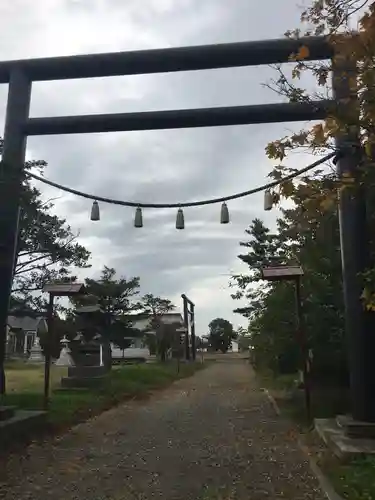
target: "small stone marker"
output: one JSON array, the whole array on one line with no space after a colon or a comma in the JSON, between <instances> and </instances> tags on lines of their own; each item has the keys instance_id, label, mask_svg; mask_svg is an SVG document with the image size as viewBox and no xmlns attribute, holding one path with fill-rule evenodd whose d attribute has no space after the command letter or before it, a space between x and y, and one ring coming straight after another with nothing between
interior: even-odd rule
<instances>
[{"instance_id":1,"label":"small stone marker","mask_svg":"<svg viewBox=\"0 0 375 500\"><path fill-rule=\"evenodd\" d=\"M32 347L30 351L30 355L28 359L28 362L35 363L43 363L44 361L44 357L43 353L38 336L36 336Z\"/></svg>"}]
</instances>

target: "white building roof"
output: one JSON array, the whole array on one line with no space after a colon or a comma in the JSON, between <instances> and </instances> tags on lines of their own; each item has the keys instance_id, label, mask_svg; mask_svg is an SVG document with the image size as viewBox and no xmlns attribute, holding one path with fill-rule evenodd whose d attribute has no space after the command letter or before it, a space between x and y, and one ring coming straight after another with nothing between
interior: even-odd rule
<instances>
[{"instance_id":1,"label":"white building roof","mask_svg":"<svg viewBox=\"0 0 375 500\"><path fill-rule=\"evenodd\" d=\"M47 325L45 319L41 317L35 317L24 315L26 316L8 316L7 322L8 326L12 329L20 329L24 331L36 331L40 328L47 332Z\"/></svg>"},{"instance_id":2,"label":"white building roof","mask_svg":"<svg viewBox=\"0 0 375 500\"><path fill-rule=\"evenodd\" d=\"M151 330L151 326L152 316L144 316L140 315L135 317L133 321L131 317L128 319L132 320L132 327L142 331L146 331ZM165 324L177 324L182 327L184 323L181 313L167 313L160 316L161 321Z\"/></svg>"}]
</instances>

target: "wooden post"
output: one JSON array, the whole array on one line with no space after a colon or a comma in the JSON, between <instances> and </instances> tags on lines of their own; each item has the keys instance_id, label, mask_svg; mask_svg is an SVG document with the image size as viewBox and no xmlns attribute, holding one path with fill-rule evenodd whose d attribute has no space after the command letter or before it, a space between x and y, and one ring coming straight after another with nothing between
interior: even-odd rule
<instances>
[{"instance_id":1,"label":"wooden post","mask_svg":"<svg viewBox=\"0 0 375 500\"><path fill-rule=\"evenodd\" d=\"M296 312L297 336L299 342L301 355L303 379L304 392L305 396L306 413L309 421L311 420L311 388L310 381L309 358L309 353L307 343L306 333L303 324L302 302L301 289L301 279L299 275L295 281Z\"/></svg>"},{"instance_id":2,"label":"wooden post","mask_svg":"<svg viewBox=\"0 0 375 500\"><path fill-rule=\"evenodd\" d=\"M50 292L49 297L49 301L47 311L47 316L48 332L46 337L45 350L45 355L44 378L44 395L43 406L46 411L49 405L50 376L51 354L52 335L53 329L53 314L54 298L54 294Z\"/></svg>"}]
</instances>

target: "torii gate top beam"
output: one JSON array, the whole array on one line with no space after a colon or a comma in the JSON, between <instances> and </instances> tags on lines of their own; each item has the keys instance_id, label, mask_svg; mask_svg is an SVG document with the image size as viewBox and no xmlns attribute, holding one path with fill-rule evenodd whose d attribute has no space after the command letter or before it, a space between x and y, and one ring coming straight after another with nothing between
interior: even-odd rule
<instances>
[{"instance_id":1,"label":"torii gate top beam","mask_svg":"<svg viewBox=\"0 0 375 500\"><path fill-rule=\"evenodd\" d=\"M9 83L11 72L18 67L32 81L44 81L144 74L237 67L273 64L286 62L292 54L296 54L302 46L307 46L309 54L304 60L322 60L332 58L333 50L327 39L323 37L309 37L296 40L287 38L271 40L255 41L184 47L120 52L99 54L81 55L6 61L0 62L0 83Z\"/></svg>"}]
</instances>

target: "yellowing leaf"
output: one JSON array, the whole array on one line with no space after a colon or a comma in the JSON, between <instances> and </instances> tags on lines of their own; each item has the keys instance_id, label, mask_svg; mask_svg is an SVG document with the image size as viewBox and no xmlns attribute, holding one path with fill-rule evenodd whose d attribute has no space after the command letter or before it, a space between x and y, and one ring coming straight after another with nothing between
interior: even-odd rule
<instances>
[{"instance_id":1,"label":"yellowing leaf","mask_svg":"<svg viewBox=\"0 0 375 500\"><path fill-rule=\"evenodd\" d=\"M269 143L265 149L267 157L271 159L276 159L283 160L285 157L285 146L279 141L274 141L276 142Z\"/></svg>"},{"instance_id":2,"label":"yellowing leaf","mask_svg":"<svg viewBox=\"0 0 375 500\"><path fill-rule=\"evenodd\" d=\"M296 60L301 60L305 59L310 56L310 51L308 47L306 46L301 46L298 52L295 57Z\"/></svg>"},{"instance_id":3,"label":"yellowing leaf","mask_svg":"<svg viewBox=\"0 0 375 500\"><path fill-rule=\"evenodd\" d=\"M275 157L277 153L277 149L275 143L269 143L265 149L266 149L266 153L269 158L275 158Z\"/></svg>"},{"instance_id":4,"label":"yellowing leaf","mask_svg":"<svg viewBox=\"0 0 375 500\"><path fill-rule=\"evenodd\" d=\"M325 142L325 138L324 129L322 124L318 124L312 127L312 131L313 139L316 143L321 144Z\"/></svg>"},{"instance_id":5,"label":"yellowing leaf","mask_svg":"<svg viewBox=\"0 0 375 500\"><path fill-rule=\"evenodd\" d=\"M336 119L332 117L328 117L325 122L324 129L325 127L325 133L327 133L331 135L336 134L339 129L339 124Z\"/></svg>"}]
</instances>

